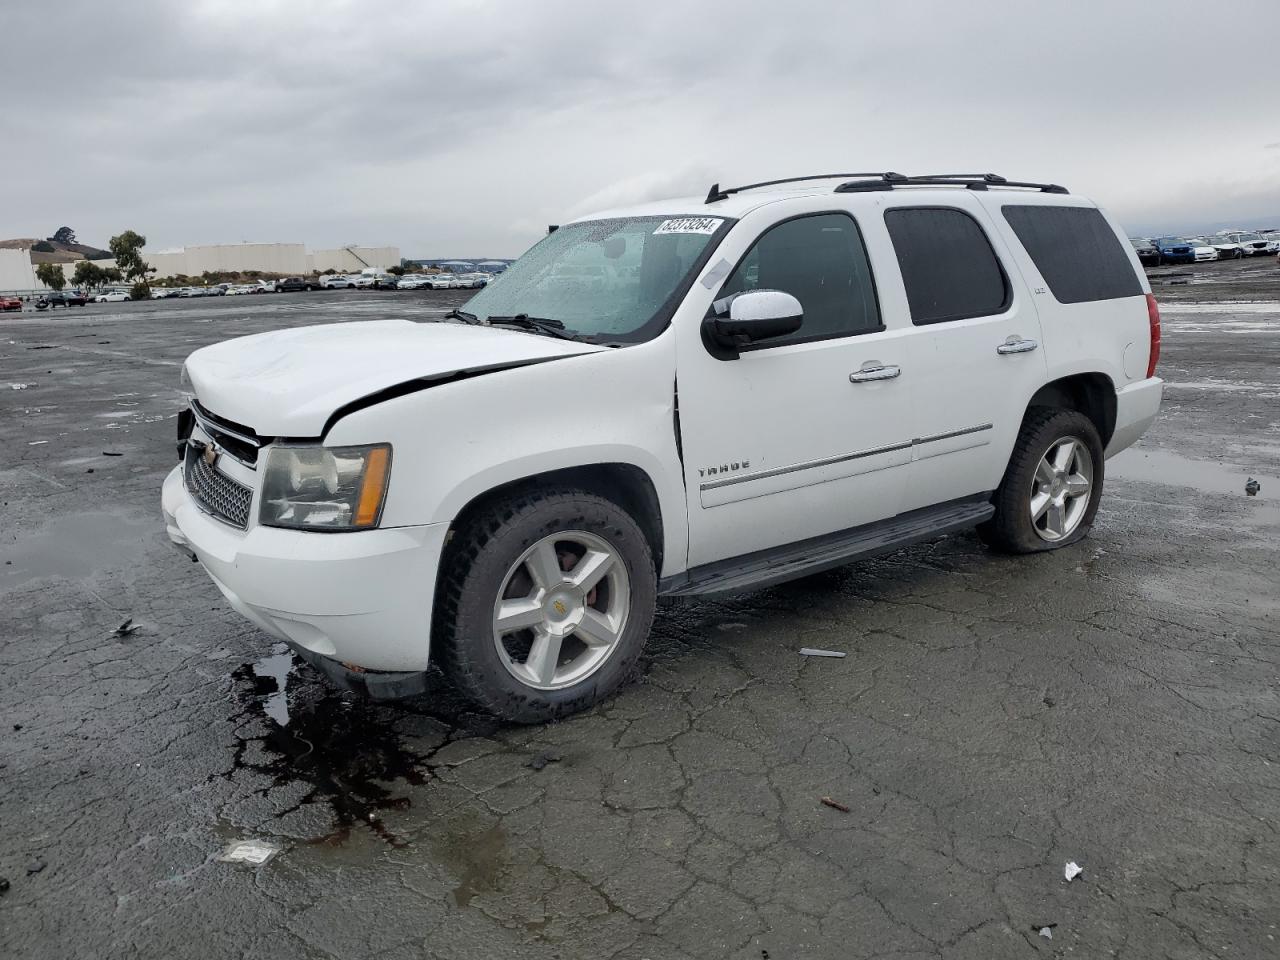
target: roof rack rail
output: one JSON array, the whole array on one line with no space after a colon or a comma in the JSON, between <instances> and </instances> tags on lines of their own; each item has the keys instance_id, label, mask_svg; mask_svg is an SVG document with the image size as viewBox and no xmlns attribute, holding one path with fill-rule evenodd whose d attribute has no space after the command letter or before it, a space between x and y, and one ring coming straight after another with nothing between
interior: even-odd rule
<instances>
[{"instance_id":1,"label":"roof rack rail","mask_svg":"<svg viewBox=\"0 0 1280 960\"><path fill-rule=\"evenodd\" d=\"M1068 188L1057 184L1009 180L995 173L975 174L940 174L909 176L892 172L875 175L876 179L850 180L834 188L836 193L867 192L891 190L901 186L936 186L940 185L963 186L970 190L983 191L991 187L1032 189L1043 193L1068 194Z\"/></svg>"},{"instance_id":2,"label":"roof rack rail","mask_svg":"<svg viewBox=\"0 0 1280 960\"><path fill-rule=\"evenodd\" d=\"M860 173L840 173L820 175L813 175L787 178L748 184L740 186L721 189L718 182L712 185L705 202L709 204L727 199L730 195L745 191L769 186L813 180L854 178L861 177L880 177L888 175L881 172L864 172Z\"/></svg>"}]
</instances>

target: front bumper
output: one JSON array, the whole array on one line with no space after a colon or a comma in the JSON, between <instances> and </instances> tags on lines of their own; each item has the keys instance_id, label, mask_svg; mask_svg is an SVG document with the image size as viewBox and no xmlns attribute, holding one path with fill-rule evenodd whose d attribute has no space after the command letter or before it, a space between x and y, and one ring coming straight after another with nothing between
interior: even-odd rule
<instances>
[{"instance_id":1,"label":"front bumper","mask_svg":"<svg viewBox=\"0 0 1280 960\"><path fill-rule=\"evenodd\" d=\"M422 673L429 663L430 627L438 564L448 530L448 523L341 533L295 531L251 525L245 532L207 515L190 495L178 466L164 480L162 506L168 536L182 551L197 558L233 607L265 632L284 641L344 686L358 687L378 697L377 687L387 696L405 696L417 681L407 677L373 675Z\"/></svg>"},{"instance_id":2,"label":"front bumper","mask_svg":"<svg viewBox=\"0 0 1280 960\"><path fill-rule=\"evenodd\" d=\"M1136 442L1152 424L1158 414L1163 392L1164 381L1158 377L1152 377L1131 383L1117 392L1116 422L1114 431L1104 454L1108 459Z\"/></svg>"}]
</instances>

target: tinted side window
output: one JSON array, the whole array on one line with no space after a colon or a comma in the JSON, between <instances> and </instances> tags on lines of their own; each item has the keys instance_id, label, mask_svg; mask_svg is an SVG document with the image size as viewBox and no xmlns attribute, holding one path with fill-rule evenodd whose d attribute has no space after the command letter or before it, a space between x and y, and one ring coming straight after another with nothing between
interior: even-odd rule
<instances>
[{"instance_id":1,"label":"tinted side window","mask_svg":"<svg viewBox=\"0 0 1280 960\"><path fill-rule=\"evenodd\" d=\"M880 315L872 276L864 245L855 220L844 214L819 214L786 221L769 229L757 240L722 287L720 298L755 289L769 289L787 292L798 298L803 310L803 325L794 335L765 341L763 347L864 333L881 329Z\"/></svg>"},{"instance_id":2,"label":"tinted side window","mask_svg":"<svg viewBox=\"0 0 1280 960\"><path fill-rule=\"evenodd\" d=\"M1125 250L1114 232L1097 208L1026 205L1004 205L1002 212L1058 301L1067 304L1139 296L1143 291Z\"/></svg>"},{"instance_id":3,"label":"tinted side window","mask_svg":"<svg viewBox=\"0 0 1280 960\"><path fill-rule=\"evenodd\" d=\"M893 208L885 212L885 221L894 246L904 281L913 323L920 325L1002 313L1007 307L1010 299L1007 279L984 231L970 215L956 208Z\"/></svg>"}]
</instances>

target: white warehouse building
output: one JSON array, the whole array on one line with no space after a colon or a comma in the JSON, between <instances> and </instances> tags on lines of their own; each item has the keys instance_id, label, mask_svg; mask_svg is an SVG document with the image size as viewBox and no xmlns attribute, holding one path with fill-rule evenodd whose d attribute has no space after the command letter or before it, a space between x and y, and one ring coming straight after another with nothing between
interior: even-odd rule
<instances>
[{"instance_id":1,"label":"white warehouse building","mask_svg":"<svg viewBox=\"0 0 1280 960\"><path fill-rule=\"evenodd\" d=\"M400 248L387 246L377 247L351 246L308 253L303 243L242 243L189 246L175 250L143 251L143 258L156 269L155 277L164 278L182 275L198 277L207 272L239 272L252 271L289 276L300 275L332 269L338 272L357 273L368 267L384 269L400 264Z\"/></svg>"}]
</instances>

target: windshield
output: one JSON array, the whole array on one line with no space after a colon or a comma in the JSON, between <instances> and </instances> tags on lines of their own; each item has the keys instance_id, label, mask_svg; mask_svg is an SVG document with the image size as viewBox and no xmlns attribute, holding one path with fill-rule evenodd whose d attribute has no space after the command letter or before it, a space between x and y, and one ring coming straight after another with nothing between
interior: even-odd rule
<instances>
[{"instance_id":1,"label":"windshield","mask_svg":"<svg viewBox=\"0 0 1280 960\"><path fill-rule=\"evenodd\" d=\"M1177 245L1184 244L1187 242L1180 238L1172 237L1161 238L1158 242L1163 245Z\"/></svg>"},{"instance_id":2,"label":"windshield","mask_svg":"<svg viewBox=\"0 0 1280 960\"><path fill-rule=\"evenodd\" d=\"M1145 240L1131 239L1130 242L1132 246L1139 249L1151 247L1151 242Z\"/></svg>"},{"instance_id":3,"label":"windshield","mask_svg":"<svg viewBox=\"0 0 1280 960\"><path fill-rule=\"evenodd\" d=\"M564 225L539 242L473 298L461 309L483 320L522 315L562 322L568 333L614 341L637 342L654 336L664 325L730 221L719 217L673 218L656 216L589 221Z\"/></svg>"}]
</instances>

